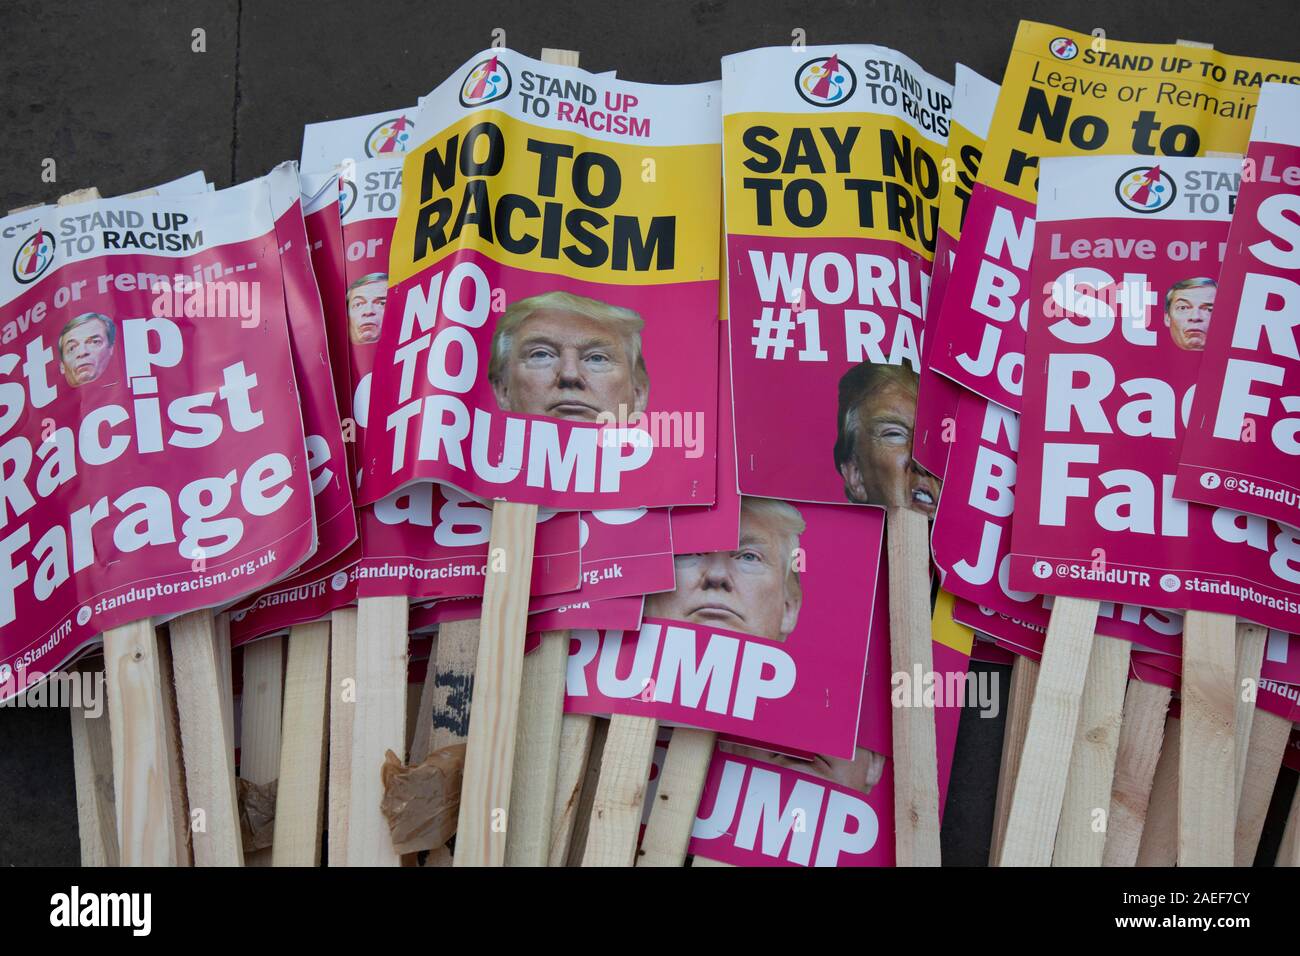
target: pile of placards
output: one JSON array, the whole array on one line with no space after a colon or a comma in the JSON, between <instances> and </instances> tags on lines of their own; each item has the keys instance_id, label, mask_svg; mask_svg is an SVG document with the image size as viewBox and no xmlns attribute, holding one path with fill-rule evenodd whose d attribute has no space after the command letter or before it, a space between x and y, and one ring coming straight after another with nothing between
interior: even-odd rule
<instances>
[{"instance_id":1,"label":"pile of placards","mask_svg":"<svg viewBox=\"0 0 1300 956\"><path fill-rule=\"evenodd\" d=\"M722 58L720 81L659 87L581 71L576 52L483 50L411 107L306 126L301 160L224 191L194 175L128 198L73 194L0 223L0 431L0 701L105 682L106 720L78 700L71 717L85 864L934 866L962 706L996 712L997 692L968 668L972 658L1013 664L991 865L1249 865L1283 761L1300 762L1300 471L1300 65L1225 55L1201 44L1128 44L1022 22L1000 87L958 63L951 83L889 48L855 45L758 49ZM1293 806L1278 864L1300 865L1300 812Z\"/></svg>"}]
</instances>

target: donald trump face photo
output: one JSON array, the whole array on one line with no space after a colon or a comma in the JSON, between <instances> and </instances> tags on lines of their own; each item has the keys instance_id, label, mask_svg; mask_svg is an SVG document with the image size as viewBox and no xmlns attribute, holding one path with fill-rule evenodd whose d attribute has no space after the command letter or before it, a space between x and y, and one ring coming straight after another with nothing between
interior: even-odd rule
<instances>
[{"instance_id":1,"label":"donald trump face photo","mask_svg":"<svg viewBox=\"0 0 1300 956\"><path fill-rule=\"evenodd\" d=\"M848 371L840 380L836 441L834 452L835 465L844 482L846 498L851 502L889 507L904 507L933 518L940 491L940 481L912 458L913 433L919 378L908 366L862 363Z\"/></svg>"},{"instance_id":2,"label":"donald trump face photo","mask_svg":"<svg viewBox=\"0 0 1300 956\"><path fill-rule=\"evenodd\" d=\"M645 614L750 634L775 640L785 640L795 628L802 603L802 592L794 558L805 523L798 510L786 502L769 499L745 497L742 501L738 550L676 556L676 590L647 596Z\"/></svg>"},{"instance_id":3,"label":"donald trump face photo","mask_svg":"<svg viewBox=\"0 0 1300 956\"><path fill-rule=\"evenodd\" d=\"M789 502L745 496L742 501L738 550L695 555L681 555L676 558L676 588L673 592L649 595L646 599L645 615L728 629L784 642L795 629L803 601L799 571L800 537L807 527L801 513ZM809 760L736 743L722 742L722 750L814 775L867 794L880 778L885 758L860 747L852 760L816 754Z\"/></svg>"},{"instance_id":4,"label":"donald trump face photo","mask_svg":"<svg viewBox=\"0 0 1300 956\"><path fill-rule=\"evenodd\" d=\"M646 409L650 383L642 350L643 320L635 311L560 291L552 291L515 302L502 315L493 333L488 375L500 410L580 422L594 422L603 416L622 421Z\"/></svg>"},{"instance_id":5,"label":"donald trump face photo","mask_svg":"<svg viewBox=\"0 0 1300 956\"><path fill-rule=\"evenodd\" d=\"M69 321L61 331L58 341L58 352L60 369L69 385L74 389L93 382L102 376L113 356L116 338L115 324L111 318L100 313L85 313Z\"/></svg>"}]
</instances>

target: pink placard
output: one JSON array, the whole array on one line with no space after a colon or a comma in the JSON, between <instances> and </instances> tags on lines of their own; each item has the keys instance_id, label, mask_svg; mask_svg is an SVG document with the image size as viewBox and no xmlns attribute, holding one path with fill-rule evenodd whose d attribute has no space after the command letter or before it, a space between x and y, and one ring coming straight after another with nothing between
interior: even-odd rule
<instances>
[{"instance_id":1,"label":"pink placard","mask_svg":"<svg viewBox=\"0 0 1300 956\"><path fill-rule=\"evenodd\" d=\"M929 287L930 261L897 242L860 238L801 238L728 235L729 307L738 482L742 494L821 502L905 506L932 516L940 483L913 463L911 452L919 360L918 333Z\"/></svg>"},{"instance_id":2,"label":"pink placard","mask_svg":"<svg viewBox=\"0 0 1300 956\"><path fill-rule=\"evenodd\" d=\"M0 316L10 352L0 361L0 436L6 489L0 523L0 696L7 699L75 655L105 629L154 616L171 616L236 600L283 577L312 554L313 516L306 450L293 367L269 188L261 181L234 191L165 199L112 199L43 210L33 228L0 241L0 252L14 267L0 274Z\"/></svg>"},{"instance_id":3,"label":"pink placard","mask_svg":"<svg viewBox=\"0 0 1300 956\"><path fill-rule=\"evenodd\" d=\"M1016 412L1020 411L1024 376L1024 347L1029 291L1029 269L1034 240L1034 205L977 182L973 190L956 255L931 335L934 343L929 351L929 366L965 388Z\"/></svg>"},{"instance_id":4,"label":"pink placard","mask_svg":"<svg viewBox=\"0 0 1300 956\"><path fill-rule=\"evenodd\" d=\"M642 622L644 598L640 596L629 596L563 606L529 614L527 625L530 634L554 630L586 629L632 631L639 630Z\"/></svg>"},{"instance_id":5,"label":"pink placard","mask_svg":"<svg viewBox=\"0 0 1300 956\"><path fill-rule=\"evenodd\" d=\"M333 560L357 539L358 532L339 410L321 296L315 279L304 218L299 179L292 163L279 165L266 177L277 213L276 226L296 381L299 387L317 529L317 550L299 573L311 573Z\"/></svg>"},{"instance_id":6,"label":"pink placard","mask_svg":"<svg viewBox=\"0 0 1300 956\"><path fill-rule=\"evenodd\" d=\"M541 597L534 588L534 596L530 601L530 613L576 603L643 595L672 590L674 586L674 568L671 521L668 509L625 509L582 513L579 520L581 557L581 585L574 591Z\"/></svg>"},{"instance_id":7,"label":"pink placard","mask_svg":"<svg viewBox=\"0 0 1300 956\"><path fill-rule=\"evenodd\" d=\"M745 498L742 502L740 547L737 551L678 557L676 591L649 597L640 633L576 631L571 642L565 704L566 712L647 716L785 747L845 758L854 756L884 518L878 509L847 509Z\"/></svg>"},{"instance_id":8,"label":"pink placard","mask_svg":"<svg viewBox=\"0 0 1300 956\"><path fill-rule=\"evenodd\" d=\"M1225 246L1239 163L1232 160L1162 159L1158 166L1125 157L1043 160L1033 273L1034 304L1012 544L1011 585L1067 596L1225 613L1289 631L1300 629L1300 532L1226 509L1185 504L1172 496L1173 474L1215 295L1215 279Z\"/></svg>"},{"instance_id":9,"label":"pink placard","mask_svg":"<svg viewBox=\"0 0 1300 956\"><path fill-rule=\"evenodd\" d=\"M1174 494L1181 498L1241 510L1293 526L1300 525L1300 350L1296 330L1300 323L1300 142L1294 117L1300 112L1300 91L1272 85L1262 91L1247 162L1254 175L1243 183L1231 229L1217 297L1215 331L1206 344L1188 429L1177 467Z\"/></svg>"},{"instance_id":10,"label":"pink placard","mask_svg":"<svg viewBox=\"0 0 1300 956\"><path fill-rule=\"evenodd\" d=\"M379 340L371 399L388 425L368 437L361 489L362 500L373 501L415 479L433 479L482 497L525 501L549 507L581 510L713 503L716 478L717 283L706 282L616 287L504 266L475 251L463 250L442 260L436 272L399 283L390 291L396 320ZM623 425L599 423L594 417L614 410L559 403L553 416L502 411L485 371L472 381L457 371L457 391L433 387L430 376L442 381L450 377L427 366L448 348L463 355L464 368L486 369L501 315L493 313L493 289L508 289L511 302L560 291L642 315L641 347L649 378L643 415ZM413 361L411 344L421 335L444 334L457 344L422 350ZM406 303L431 302L424 311Z\"/></svg>"},{"instance_id":11,"label":"pink placard","mask_svg":"<svg viewBox=\"0 0 1300 956\"><path fill-rule=\"evenodd\" d=\"M894 861L892 761L886 760L879 780L867 794L788 767L768 764L750 758L715 750L688 849L691 854L739 866L892 866Z\"/></svg>"},{"instance_id":12,"label":"pink placard","mask_svg":"<svg viewBox=\"0 0 1300 956\"><path fill-rule=\"evenodd\" d=\"M737 489L734 426L732 409L730 355L728 324L722 321L719 325L718 416L719 430L717 464L716 502L711 506L681 507L672 510L673 551L678 554L702 553L734 549L739 536L740 496Z\"/></svg>"},{"instance_id":13,"label":"pink placard","mask_svg":"<svg viewBox=\"0 0 1300 956\"><path fill-rule=\"evenodd\" d=\"M950 492L942 496L932 535L932 551L946 590L976 605L1045 629L1051 612L1053 597L1011 587L1009 576L1011 556L1011 523L1015 499L1020 422L1017 415L964 389L957 404L956 435L949 461ZM1182 619L1179 613L1105 601L1100 604L1096 629L1102 634L1166 652L1177 652L1181 646Z\"/></svg>"}]
</instances>

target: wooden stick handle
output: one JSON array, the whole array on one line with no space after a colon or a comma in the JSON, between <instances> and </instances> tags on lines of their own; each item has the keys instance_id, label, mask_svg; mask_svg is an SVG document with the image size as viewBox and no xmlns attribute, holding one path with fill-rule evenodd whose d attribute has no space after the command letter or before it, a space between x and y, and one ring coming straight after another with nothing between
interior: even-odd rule
<instances>
[{"instance_id":1,"label":"wooden stick handle","mask_svg":"<svg viewBox=\"0 0 1300 956\"><path fill-rule=\"evenodd\" d=\"M1013 791L1023 753L1029 718L1039 671L1039 663L1016 654L1012 666L1011 681L996 795L993 828L990 846L989 865L996 865L1001 854Z\"/></svg>"},{"instance_id":2,"label":"wooden stick handle","mask_svg":"<svg viewBox=\"0 0 1300 956\"><path fill-rule=\"evenodd\" d=\"M499 866L504 863L523 661L523 650L534 547L537 506L499 501L494 508L491 535L489 569L495 567L497 558L504 559L504 571L489 570L485 583L482 623L476 666L454 862L456 866Z\"/></svg>"},{"instance_id":3,"label":"wooden stick handle","mask_svg":"<svg viewBox=\"0 0 1300 956\"><path fill-rule=\"evenodd\" d=\"M938 772L934 707L906 706L893 710L892 722L895 793L895 823L898 866L940 866ZM891 662L894 673L930 675L933 670L930 622L929 553L928 522L924 515L902 508L890 508L887 517L887 534Z\"/></svg>"},{"instance_id":4,"label":"wooden stick handle","mask_svg":"<svg viewBox=\"0 0 1300 956\"><path fill-rule=\"evenodd\" d=\"M387 751L392 751L404 761L406 736L407 645L408 603L405 597L362 598L358 603L356 659L356 700L352 731L352 765L348 813L348 866L399 866L400 857L393 847L389 827L381 808L384 791L381 773Z\"/></svg>"},{"instance_id":5,"label":"wooden stick handle","mask_svg":"<svg viewBox=\"0 0 1300 956\"><path fill-rule=\"evenodd\" d=\"M236 790L234 752L227 734L225 714L227 707L222 694L223 651L216 632L216 623L211 612L204 610L183 615L170 623L171 650L188 798L191 813L202 811L204 825L192 827L194 860L197 866L243 866L244 860Z\"/></svg>"},{"instance_id":6,"label":"wooden stick handle","mask_svg":"<svg viewBox=\"0 0 1300 956\"><path fill-rule=\"evenodd\" d=\"M684 865L697 811L716 744L716 733L682 726L674 729L659 777L654 799L637 859L637 866L680 867Z\"/></svg>"},{"instance_id":7,"label":"wooden stick handle","mask_svg":"<svg viewBox=\"0 0 1300 956\"><path fill-rule=\"evenodd\" d=\"M1236 867L1249 867L1254 864L1266 818L1291 732L1292 726L1286 719L1267 711L1260 710L1255 714L1251 736L1247 746L1245 782L1238 805L1234 842L1234 862Z\"/></svg>"},{"instance_id":8,"label":"wooden stick handle","mask_svg":"<svg viewBox=\"0 0 1300 956\"><path fill-rule=\"evenodd\" d=\"M288 656L285 673L282 743L272 854L272 866L319 866L325 791L329 682L330 629L326 621L293 626L288 639Z\"/></svg>"},{"instance_id":9,"label":"wooden stick handle","mask_svg":"<svg viewBox=\"0 0 1300 956\"><path fill-rule=\"evenodd\" d=\"M658 729L658 721L646 717L615 715L610 719L597 788L589 821L583 866L633 866L645 797Z\"/></svg>"},{"instance_id":10,"label":"wooden stick handle","mask_svg":"<svg viewBox=\"0 0 1300 956\"><path fill-rule=\"evenodd\" d=\"M355 687L357 632L357 608L343 608L331 614L330 635L329 712L327 800L328 866L345 866L348 858L348 812L351 784L352 758L352 729L355 711Z\"/></svg>"},{"instance_id":11,"label":"wooden stick handle","mask_svg":"<svg viewBox=\"0 0 1300 956\"><path fill-rule=\"evenodd\" d=\"M1129 682L1124 703L1102 866L1130 867L1136 865L1165 734L1165 728L1172 691L1167 687L1134 679Z\"/></svg>"},{"instance_id":12,"label":"wooden stick handle","mask_svg":"<svg viewBox=\"0 0 1300 956\"><path fill-rule=\"evenodd\" d=\"M1057 597L1051 615L1019 771L1015 784L999 866L1046 866L1050 864L1068 776L1069 762L1080 712L1082 694L1093 645L1098 602Z\"/></svg>"},{"instance_id":13,"label":"wooden stick handle","mask_svg":"<svg viewBox=\"0 0 1300 956\"><path fill-rule=\"evenodd\" d=\"M546 866L550 856L550 844L563 737L562 726L566 670L569 648L569 631L555 631L542 634L540 645L524 658L510 805L512 809L506 844L505 862L507 866Z\"/></svg>"},{"instance_id":14,"label":"wooden stick handle","mask_svg":"<svg viewBox=\"0 0 1300 956\"><path fill-rule=\"evenodd\" d=\"M1103 860L1116 763L1131 648L1130 642L1112 638L1097 638L1089 661L1080 713L1072 748L1066 787L1052 860L1053 866L1100 866Z\"/></svg>"},{"instance_id":15,"label":"wooden stick handle","mask_svg":"<svg viewBox=\"0 0 1300 956\"><path fill-rule=\"evenodd\" d=\"M1179 799L1179 866L1229 866L1233 865L1236 810L1235 716L1236 710L1236 625L1233 616L1189 610L1184 620Z\"/></svg>"}]
</instances>

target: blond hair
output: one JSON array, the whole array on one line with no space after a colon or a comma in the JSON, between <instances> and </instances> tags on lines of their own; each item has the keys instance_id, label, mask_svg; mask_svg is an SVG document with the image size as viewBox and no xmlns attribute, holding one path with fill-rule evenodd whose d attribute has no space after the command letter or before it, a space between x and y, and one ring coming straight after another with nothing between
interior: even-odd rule
<instances>
[{"instance_id":1,"label":"blond hair","mask_svg":"<svg viewBox=\"0 0 1300 956\"><path fill-rule=\"evenodd\" d=\"M516 332L525 321L537 312L548 310L576 313L596 321L611 328L623 337L635 387L648 390L649 384L648 374L641 345L641 335L645 321L633 310L562 291L556 290L516 301L500 316L493 334L488 370L488 381L495 385L503 380Z\"/></svg>"},{"instance_id":2,"label":"blond hair","mask_svg":"<svg viewBox=\"0 0 1300 956\"><path fill-rule=\"evenodd\" d=\"M767 520L773 527L783 548L786 573L785 582L793 597L801 598L802 593L800 578L795 566L794 556L800 547L800 537L806 530L806 522L799 511L787 501L768 498L743 496L741 500L741 514Z\"/></svg>"}]
</instances>

